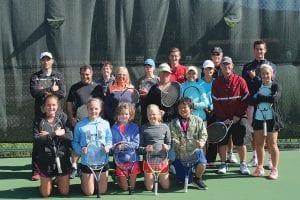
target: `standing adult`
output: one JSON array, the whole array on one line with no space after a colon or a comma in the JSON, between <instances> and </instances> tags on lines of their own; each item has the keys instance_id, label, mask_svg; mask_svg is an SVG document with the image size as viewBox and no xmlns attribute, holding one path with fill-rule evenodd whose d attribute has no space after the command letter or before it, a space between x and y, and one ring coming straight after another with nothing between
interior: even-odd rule
<instances>
[{"instance_id":1,"label":"standing adult","mask_svg":"<svg viewBox=\"0 0 300 200\"><path fill-rule=\"evenodd\" d=\"M247 151L246 147L244 143L244 137L246 136L248 129L248 123L246 113L247 108L248 104L249 92L245 80L241 77L233 73L233 69L234 65L230 57L223 57L221 67L222 75L215 79L213 83L212 90L214 109L217 121L223 122L227 125L232 124L226 136L223 140L219 142L219 151L221 163L218 173L222 174L226 174L227 171L226 156L228 142L230 135L232 136L233 144L236 145L240 160L240 170L241 174L248 175L249 171L246 164L246 155Z\"/></svg>"},{"instance_id":2,"label":"standing adult","mask_svg":"<svg viewBox=\"0 0 300 200\"><path fill-rule=\"evenodd\" d=\"M103 66L101 68L101 76L98 82L102 87L103 93L105 97L107 93L110 86L114 84L115 80L115 76L112 74L113 70L113 66L111 62L107 61L106 60L103 64Z\"/></svg>"},{"instance_id":3,"label":"standing adult","mask_svg":"<svg viewBox=\"0 0 300 200\"><path fill-rule=\"evenodd\" d=\"M186 74L186 66L180 64L181 57L181 53L179 48L175 47L174 47L170 49L169 54L169 64L171 69L170 80L179 82L180 83L184 83L186 80L185 76Z\"/></svg>"},{"instance_id":4,"label":"standing adult","mask_svg":"<svg viewBox=\"0 0 300 200\"><path fill-rule=\"evenodd\" d=\"M172 106L171 107L167 107L161 104L161 94L165 89L169 87L172 81L171 80L171 71L170 66L166 63L162 63L158 68L160 80L158 84L152 86L148 93L148 94L145 98L145 105L146 107L151 104L154 104L160 107L158 108L164 112L162 123L163 122L169 122L173 119L177 117L177 102ZM147 112L143 111L145 112L142 112L142 121L146 123L148 123Z\"/></svg>"},{"instance_id":5,"label":"standing adult","mask_svg":"<svg viewBox=\"0 0 300 200\"><path fill-rule=\"evenodd\" d=\"M267 53L267 45L265 41L261 40L257 40L253 42L253 47L255 59L252 61L248 63L243 66L242 75L243 78L245 79L251 96L256 93L257 88L259 88L262 82L262 80L260 74L260 66L263 64L267 64L271 66L273 70L272 79L273 80L275 80L276 74L276 65L274 64L270 61L265 58L265 54ZM253 139L252 143L253 153L252 159L248 162L248 166L256 166L257 164L257 157L255 147L255 142ZM254 108L254 106L251 101L248 107L247 112L249 124L251 125L252 123ZM271 170L272 166L272 163L269 158L269 167Z\"/></svg>"},{"instance_id":6,"label":"standing adult","mask_svg":"<svg viewBox=\"0 0 300 200\"><path fill-rule=\"evenodd\" d=\"M154 60L150 59L146 59L144 62L144 75L137 81L138 83L136 87L138 90L140 94L140 103L141 113L146 113L147 111L147 107L145 104L145 99L151 87L159 82L159 77L154 74L155 64ZM146 123L148 121L144 118L142 118L141 123L142 125Z\"/></svg>"},{"instance_id":7,"label":"standing adult","mask_svg":"<svg viewBox=\"0 0 300 200\"><path fill-rule=\"evenodd\" d=\"M93 70L91 66L89 65L83 65L80 69L80 81L71 86L66 102L66 109L69 121L70 121L73 128L74 128L76 123L81 120L85 117L87 117L87 103L89 99L93 97L102 99L104 95L103 94L101 86L92 80L93 76ZM76 176L77 168L77 163L79 159L79 156L78 156L73 153L72 156L72 161L73 173L71 174L71 178L74 178Z\"/></svg>"},{"instance_id":8,"label":"standing adult","mask_svg":"<svg viewBox=\"0 0 300 200\"><path fill-rule=\"evenodd\" d=\"M116 109L119 103L120 96L122 92L129 88L134 88L134 87L131 83L130 76L128 70L125 66L122 66L117 68L115 77L116 77L115 83L114 84L110 86L105 98L104 108L104 112L105 118L109 121L111 126L113 125L115 121L115 117Z\"/></svg>"},{"instance_id":9,"label":"standing adult","mask_svg":"<svg viewBox=\"0 0 300 200\"><path fill-rule=\"evenodd\" d=\"M42 52L40 55L40 61L42 69L32 74L30 80L30 92L35 101L34 107L35 119L36 120L42 117L44 112L43 107L44 102L47 95L56 95L58 98L60 100L64 98L66 94L66 90L64 80L64 78L62 74L58 72L53 70L54 58L51 52ZM34 181L40 179L40 177L35 166L37 162L38 156L37 154L35 142L33 142L32 161L32 175L31 179Z\"/></svg>"}]
</instances>

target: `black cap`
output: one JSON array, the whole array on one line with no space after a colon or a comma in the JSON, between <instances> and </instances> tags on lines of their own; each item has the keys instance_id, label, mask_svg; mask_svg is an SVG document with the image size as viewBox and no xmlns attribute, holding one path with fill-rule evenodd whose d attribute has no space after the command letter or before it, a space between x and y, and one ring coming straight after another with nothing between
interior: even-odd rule
<instances>
[{"instance_id":1,"label":"black cap","mask_svg":"<svg viewBox=\"0 0 300 200\"><path fill-rule=\"evenodd\" d=\"M222 53L223 52L221 47L217 47L219 46L215 47L211 49L211 53Z\"/></svg>"}]
</instances>

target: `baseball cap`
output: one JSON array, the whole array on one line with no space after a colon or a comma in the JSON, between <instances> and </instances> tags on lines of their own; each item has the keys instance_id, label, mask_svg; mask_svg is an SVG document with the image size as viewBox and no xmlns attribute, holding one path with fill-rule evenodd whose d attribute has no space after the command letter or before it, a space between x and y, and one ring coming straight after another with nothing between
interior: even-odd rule
<instances>
[{"instance_id":1,"label":"baseball cap","mask_svg":"<svg viewBox=\"0 0 300 200\"><path fill-rule=\"evenodd\" d=\"M49 52L42 52L40 55L40 59L42 59L44 57L48 57L52 59L53 57L53 55Z\"/></svg>"},{"instance_id":2,"label":"baseball cap","mask_svg":"<svg viewBox=\"0 0 300 200\"><path fill-rule=\"evenodd\" d=\"M197 75L198 73L198 71L196 67L194 66L189 66L186 71L186 75L189 71L194 71Z\"/></svg>"},{"instance_id":3,"label":"baseball cap","mask_svg":"<svg viewBox=\"0 0 300 200\"><path fill-rule=\"evenodd\" d=\"M215 67L213 62L210 60L205 60L203 64L203 69L210 68L214 68Z\"/></svg>"},{"instance_id":4,"label":"baseball cap","mask_svg":"<svg viewBox=\"0 0 300 200\"><path fill-rule=\"evenodd\" d=\"M144 65L149 65L153 67L155 67L155 63L153 59L147 59L144 61Z\"/></svg>"},{"instance_id":5,"label":"baseball cap","mask_svg":"<svg viewBox=\"0 0 300 200\"><path fill-rule=\"evenodd\" d=\"M232 59L231 57L225 56L224 58L223 56L222 63L223 64L233 64Z\"/></svg>"},{"instance_id":6,"label":"baseball cap","mask_svg":"<svg viewBox=\"0 0 300 200\"><path fill-rule=\"evenodd\" d=\"M158 71L161 72L167 72L171 73L171 71L170 67L168 63L163 63L159 65Z\"/></svg>"},{"instance_id":7,"label":"baseball cap","mask_svg":"<svg viewBox=\"0 0 300 200\"><path fill-rule=\"evenodd\" d=\"M223 52L221 47L216 46L215 48L214 46L211 50L211 54L214 53L222 53Z\"/></svg>"}]
</instances>

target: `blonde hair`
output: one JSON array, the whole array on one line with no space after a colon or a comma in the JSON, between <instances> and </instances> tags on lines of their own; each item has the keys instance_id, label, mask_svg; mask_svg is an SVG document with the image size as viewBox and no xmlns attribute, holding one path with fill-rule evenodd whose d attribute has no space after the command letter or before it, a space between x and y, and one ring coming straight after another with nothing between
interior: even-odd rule
<instances>
[{"instance_id":1,"label":"blonde hair","mask_svg":"<svg viewBox=\"0 0 300 200\"><path fill-rule=\"evenodd\" d=\"M95 102L99 105L100 109L101 110L99 115L102 116L103 112L103 101L101 99L97 98L90 98L87 103L87 109L88 109L91 103L91 102Z\"/></svg>"},{"instance_id":2,"label":"blonde hair","mask_svg":"<svg viewBox=\"0 0 300 200\"><path fill-rule=\"evenodd\" d=\"M263 70L270 71L273 76L273 69L271 65L267 64L262 64L260 67L260 72L265 71Z\"/></svg>"},{"instance_id":3,"label":"blonde hair","mask_svg":"<svg viewBox=\"0 0 300 200\"><path fill-rule=\"evenodd\" d=\"M152 111L156 111L160 114L159 117L158 121L161 122L162 121L163 111L161 110L160 109L158 105L154 104L151 104L147 106L147 116L148 114L148 113Z\"/></svg>"},{"instance_id":4,"label":"blonde hair","mask_svg":"<svg viewBox=\"0 0 300 200\"><path fill-rule=\"evenodd\" d=\"M129 114L130 116L129 121L133 121L135 117L135 107L130 103L124 102L120 102L117 107L116 109L115 120L116 122L120 122L118 120L118 115L120 115L120 113L121 113L123 109L127 109L129 110Z\"/></svg>"},{"instance_id":5,"label":"blonde hair","mask_svg":"<svg viewBox=\"0 0 300 200\"><path fill-rule=\"evenodd\" d=\"M131 83L129 72L127 68L128 67L122 66L121 66L117 68L116 71L115 75L117 78L117 74L118 75L120 71L123 71L125 75L125 81L127 85L130 85Z\"/></svg>"}]
</instances>

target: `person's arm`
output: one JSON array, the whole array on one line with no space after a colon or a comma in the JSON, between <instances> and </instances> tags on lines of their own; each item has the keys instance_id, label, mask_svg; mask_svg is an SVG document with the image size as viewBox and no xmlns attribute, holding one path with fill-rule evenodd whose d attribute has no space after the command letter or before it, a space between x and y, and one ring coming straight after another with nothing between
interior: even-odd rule
<instances>
[{"instance_id":1,"label":"person's arm","mask_svg":"<svg viewBox=\"0 0 300 200\"><path fill-rule=\"evenodd\" d=\"M234 116L239 117L234 119L233 118L233 123L235 123L240 120L237 118L240 118L246 115L247 108L249 104L249 93L247 85L244 79L241 78L240 81L241 81L240 88L241 91L240 92L241 98L239 104L235 105L238 107L235 109L235 113Z\"/></svg>"},{"instance_id":2,"label":"person's arm","mask_svg":"<svg viewBox=\"0 0 300 200\"><path fill-rule=\"evenodd\" d=\"M165 127L164 133L165 131L164 136L165 134L164 140L164 144L168 147L165 149L169 150L171 145L171 133L169 128L166 124Z\"/></svg>"},{"instance_id":3,"label":"person's arm","mask_svg":"<svg viewBox=\"0 0 300 200\"><path fill-rule=\"evenodd\" d=\"M82 153L82 147L80 143L81 139L81 135L78 124L77 124L74 129L74 135L73 144L72 142L73 149L77 155L81 155Z\"/></svg>"},{"instance_id":4,"label":"person's arm","mask_svg":"<svg viewBox=\"0 0 300 200\"><path fill-rule=\"evenodd\" d=\"M60 99L61 99L65 98L66 94L66 88L63 75L59 73L56 73L55 75L57 79L57 80L54 81L54 84L58 86L58 90L54 89L54 86L52 86L51 90L50 88L51 93L55 95Z\"/></svg>"},{"instance_id":5,"label":"person's arm","mask_svg":"<svg viewBox=\"0 0 300 200\"><path fill-rule=\"evenodd\" d=\"M198 145L201 149L205 146L207 139L208 136L206 128L202 120L198 120L198 122L196 123L198 127L197 129L196 129L198 133L197 132L198 136L198 141L199 141Z\"/></svg>"},{"instance_id":6,"label":"person's arm","mask_svg":"<svg viewBox=\"0 0 300 200\"><path fill-rule=\"evenodd\" d=\"M32 97L35 98L41 98L51 93L50 90L51 89L46 88L48 89L41 89L41 87L39 85L38 80L38 76L35 74L33 74L30 79L30 92Z\"/></svg>"},{"instance_id":7,"label":"person's arm","mask_svg":"<svg viewBox=\"0 0 300 200\"><path fill-rule=\"evenodd\" d=\"M138 149L140 141L140 139L139 128L137 124L131 123L130 132L131 130L131 141L128 142L136 149Z\"/></svg>"}]
</instances>

